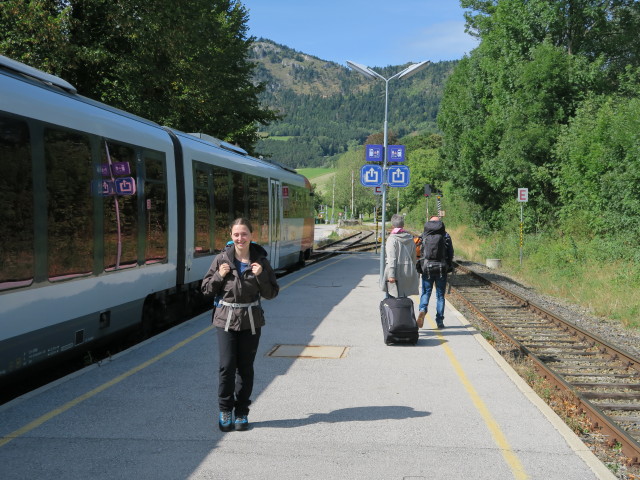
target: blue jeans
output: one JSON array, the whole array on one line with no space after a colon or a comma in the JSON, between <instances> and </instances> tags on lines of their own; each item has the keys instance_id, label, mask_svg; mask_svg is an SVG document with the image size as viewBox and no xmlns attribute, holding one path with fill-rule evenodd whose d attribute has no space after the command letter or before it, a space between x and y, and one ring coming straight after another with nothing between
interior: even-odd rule
<instances>
[{"instance_id":1,"label":"blue jeans","mask_svg":"<svg viewBox=\"0 0 640 480\"><path fill-rule=\"evenodd\" d=\"M423 312L427 312L429 300L431 295L434 283L436 287L436 323L439 324L443 322L445 305L445 291L447 279L447 275L446 273L439 277L426 278L423 274L422 279L422 293L420 297L419 311Z\"/></svg>"}]
</instances>

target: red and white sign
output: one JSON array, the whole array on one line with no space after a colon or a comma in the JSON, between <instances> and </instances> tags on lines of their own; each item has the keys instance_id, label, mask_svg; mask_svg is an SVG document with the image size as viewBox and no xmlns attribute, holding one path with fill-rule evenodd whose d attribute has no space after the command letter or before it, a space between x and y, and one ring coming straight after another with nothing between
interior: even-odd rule
<instances>
[{"instance_id":1,"label":"red and white sign","mask_svg":"<svg viewBox=\"0 0 640 480\"><path fill-rule=\"evenodd\" d=\"M284 198L288 198L289 196L289 187L287 186L282 186L282 197Z\"/></svg>"},{"instance_id":2,"label":"red and white sign","mask_svg":"<svg viewBox=\"0 0 640 480\"><path fill-rule=\"evenodd\" d=\"M518 202L528 202L528 188L518 188L517 199Z\"/></svg>"},{"instance_id":3,"label":"red and white sign","mask_svg":"<svg viewBox=\"0 0 640 480\"><path fill-rule=\"evenodd\" d=\"M373 187L373 191L374 195L382 195L383 191L383 187L381 186L375 186L377 187Z\"/></svg>"}]
</instances>

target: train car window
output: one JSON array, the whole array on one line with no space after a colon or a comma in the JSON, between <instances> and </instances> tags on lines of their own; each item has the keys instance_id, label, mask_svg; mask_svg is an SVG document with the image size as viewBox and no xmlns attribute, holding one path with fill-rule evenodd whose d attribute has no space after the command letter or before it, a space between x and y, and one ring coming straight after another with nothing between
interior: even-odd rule
<instances>
[{"instance_id":1,"label":"train car window","mask_svg":"<svg viewBox=\"0 0 640 480\"><path fill-rule=\"evenodd\" d=\"M288 184L282 184L283 198L283 218L296 218L296 187L292 185Z\"/></svg>"},{"instance_id":2,"label":"train car window","mask_svg":"<svg viewBox=\"0 0 640 480\"><path fill-rule=\"evenodd\" d=\"M229 226L233 219L233 210L231 206L231 185L232 179L230 171L222 168L214 167L213 180L214 201L215 235L214 243L216 253L224 249L229 238Z\"/></svg>"},{"instance_id":3,"label":"train car window","mask_svg":"<svg viewBox=\"0 0 640 480\"><path fill-rule=\"evenodd\" d=\"M0 115L0 187L0 290L28 286L33 282L35 265L34 254L34 207L30 136L28 127L25 122Z\"/></svg>"},{"instance_id":4,"label":"train car window","mask_svg":"<svg viewBox=\"0 0 640 480\"><path fill-rule=\"evenodd\" d=\"M215 250L214 239L214 225L215 219L213 213L213 197L212 199L214 178L213 177L213 168L209 165L199 162L193 162L194 166L194 171L193 175L194 181L194 256L211 254Z\"/></svg>"},{"instance_id":5,"label":"train car window","mask_svg":"<svg viewBox=\"0 0 640 480\"><path fill-rule=\"evenodd\" d=\"M146 219L145 264L167 261L168 251L168 230L167 226L168 220L167 190L165 168L166 170L166 161L163 153L145 150L144 155L145 174L144 205L146 212Z\"/></svg>"},{"instance_id":6,"label":"train car window","mask_svg":"<svg viewBox=\"0 0 640 480\"><path fill-rule=\"evenodd\" d=\"M283 217L288 218L303 218L313 216L312 209L313 203L308 190L303 187L286 184L282 187L284 191L288 192L288 197L283 198Z\"/></svg>"},{"instance_id":7,"label":"train car window","mask_svg":"<svg viewBox=\"0 0 640 480\"><path fill-rule=\"evenodd\" d=\"M76 276L91 274L93 269L94 241L93 203L91 193L93 174L90 140L88 136L73 132L54 129L44 129L47 205L48 276L50 280L58 280Z\"/></svg>"},{"instance_id":8,"label":"train car window","mask_svg":"<svg viewBox=\"0 0 640 480\"><path fill-rule=\"evenodd\" d=\"M281 186L282 196L282 206L283 218L289 218L293 217L291 209L292 204L291 199L293 194L293 190L292 186L283 183Z\"/></svg>"},{"instance_id":9,"label":"train car window","mask_svg":"<svg viewBox=\"0 0 640 480\"><path fill-rule=\"evenodd\" d=\"M231 221L236 218L243 217L248 217L248 206L247 189L245 188L244 179L245 176L241 172L231 171L232 181L231 179L232 185L231 205L232 218Z\"/></svg>"},{"instance_id":10,"label":"train car window","mask_svg":"<svg viewBox=\"0 0 640 480\"><path fill-rule=\"evenodd\" d=\"M102 144L101 151L102 165L112 165L111 174L107 169L103 170L103 180L113 182L113 192L104 196L103 219L104 241L104 264L106 272L137 265L138 204L135 189L135 182L131 185L129 179L137 179L137 156L135 150L128 146L109 141Z\"/></svg>"},{"instance_id":11,"label":"train car window","mask_svg":"<svg viewBox=\"0 0 640 480\"><path fill-rule=\"evenodd\" d=\"M262 244L268 243L268 180L263 178L251 175L247 175L248 211L248 218L251 222L254 228L253 237L256 242Z\"/></svg>"},{"instance_id":12,"label":"train car window","mask_svg":"<svg viewBox=\"0 0 640 480\"><path fill-rule=\"evenodd\" d=\"M260 178L252 175L246 175L247 184L248 210L248 218L252 223L254 229L261 225L260 218L260 205L259 186ZM259 235L254 230L254 241L260 241Z\"/></svg>"},{"instance_id":13,"label":"train car window","mask_svg":"<svg viewBox=\"0 0 640 480\"><path fill-rule=\"evenodd\" d=\"M269 243L269 180L261 178L259 180L259 191L258 195L259 201L258 213L259 223L254 223L254 228L258 228L259 224L259 243L265 245Z\"/></svg>"}]
</instances>

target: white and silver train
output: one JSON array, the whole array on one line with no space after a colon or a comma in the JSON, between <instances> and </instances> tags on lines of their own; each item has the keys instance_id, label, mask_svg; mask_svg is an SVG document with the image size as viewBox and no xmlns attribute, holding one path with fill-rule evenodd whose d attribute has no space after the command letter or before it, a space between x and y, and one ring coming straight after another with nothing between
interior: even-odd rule
<instances>
[{"instance_id":1,"label":"white and silver train","mask_svg":"<svg viewBox=\"0 0 640 480\"><path fill-rule=\"evenodd\" d=\"M247 217L254 224L254 240L264 246L275 270L298 266L312 253L314 216L312 193L308 179L275 163L250 157L244 150L206 135L181 133L81 96L68 82L0 55L0 380L16 376L24 369L64 355L85 351L97 342L128 329L150 330L202 300L198 287L213 258L229 241L229 224L235 217Z\"/></svg>"}]
</instances>

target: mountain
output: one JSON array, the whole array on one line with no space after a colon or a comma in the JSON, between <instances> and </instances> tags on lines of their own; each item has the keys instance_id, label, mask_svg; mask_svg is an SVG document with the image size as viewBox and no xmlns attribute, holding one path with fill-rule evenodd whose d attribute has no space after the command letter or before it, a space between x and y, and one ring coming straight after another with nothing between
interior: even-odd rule
<instances>
[{"instance_id":1,"label":"mountain","mask_svg":"<svg viewBox=\"0 0 640 480\"><path fill-rule=\"evenodd\" d=\"M267 87L260 99L262 104L276 110L282 115L282 119L264 128L256 149L258 153L294 168L321 166L328 164L332 156L345 152L348 148L363 144L368 135L382 131L384 122L385 82L370 80L360 74L334 62L326 61L260 37L254 43L250 57L256 64L254 81L266 83ZM455 61L432 63L421 72L407 79L389 81L388 118L389 131L400 137L412 134L437 132L435 120L446 80L455 66ZM408 65L392 66L377 70L383 77L389 78Z\"/></svg>"}]
</instances>

